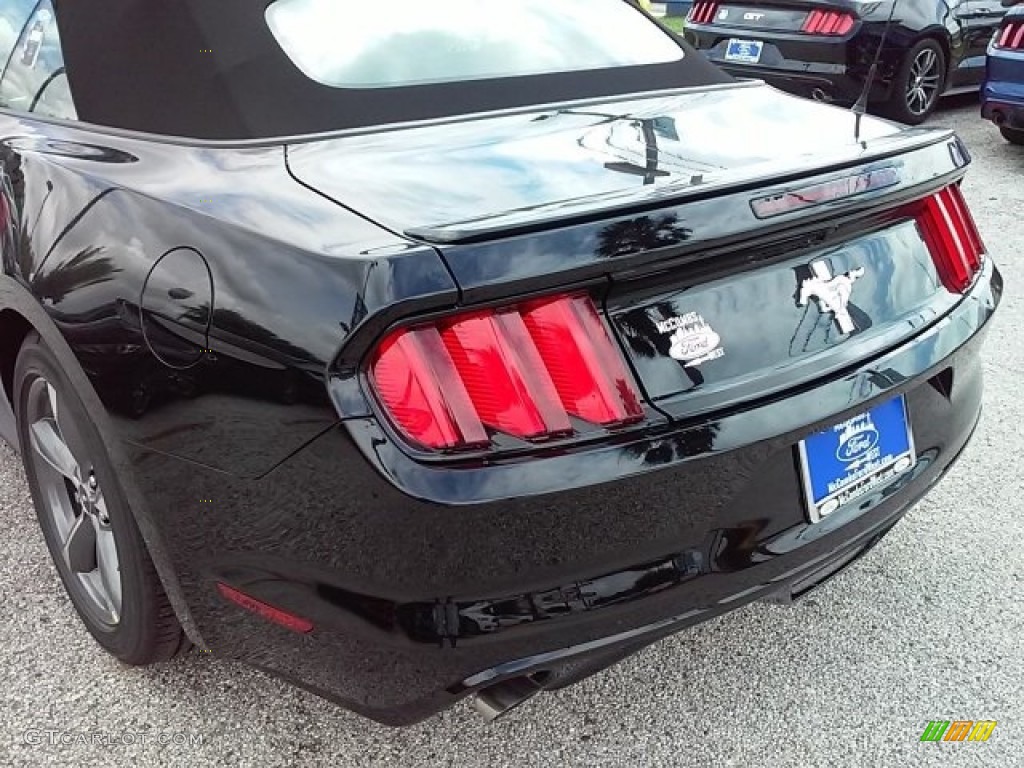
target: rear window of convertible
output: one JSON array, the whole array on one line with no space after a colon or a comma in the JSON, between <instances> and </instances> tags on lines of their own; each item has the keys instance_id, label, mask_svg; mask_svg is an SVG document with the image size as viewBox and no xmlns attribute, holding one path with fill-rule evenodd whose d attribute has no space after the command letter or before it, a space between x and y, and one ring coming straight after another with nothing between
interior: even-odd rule
<instances>
[{"instance_id":1,"label":"rear window of convertible","mask_svg":"<svg viewBox=\"0 0 1024 768\"><path fill-rule=\"evenodd\" d=\"M164 0L62 0L55 6L70 88L80 121L167 135L230 140L298 136L649 92L730 82L731 78L628 0Z\"/></svg>"},{"instance_id":2,"label":"rear window of convertible","mask_svg":"<svg viewBox=\"0 0 1024 768\"><path fill-rule=\"evenodd\" d=\"M277 0L266 9L266 20L278 44L306 76L324 85L341 88L383 88L594 70L617 67L668 63L682 60L685 51L647 19L620 0L418 0L388 0L384 3L325 0Z\"/></svg>"}]
</instances>

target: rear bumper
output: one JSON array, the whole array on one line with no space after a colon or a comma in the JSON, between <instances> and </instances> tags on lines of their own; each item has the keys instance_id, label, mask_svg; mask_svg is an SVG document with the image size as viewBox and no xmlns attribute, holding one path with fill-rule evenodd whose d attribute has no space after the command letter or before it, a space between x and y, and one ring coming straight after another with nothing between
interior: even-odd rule
<instances>
[{"instance_id":1,"label":"rear bumper","mask_svg":"<svg viewBox=\"0 0 1024 768\"><path fill-rule=\"evenodd\" d=\"M857 29L841 38L808 37L796 34L765 33L758 31L724 30L718 26L687 28L687 38L714 63L735 77L761 79L780 89L800 96L846 104L856 101L864 85L869 60L863 50L865 46ZM757 64L746 64L727 61L724 56L730 38L763 40L761 61ZM870 95L872 101L888 98L889 85L879 76ZM888 57L883 57L883 68Z\"/></svg>"},{"instance_id":2,"label":"rear bumper","mask_svg":"<svg viewBox=\"0 0 1024 768\"><path fill-rule=\"evenodd\" d=\"M1005 127L1024 130L1024 53L1015 53L1001 52L997 55L990 54L988 61L988 76L981 90L981 113L983 118Z\"/></svg>"},{"instance_id":3,"label":"rear bumper","mask_svg":"<svg viewBox=\"0 0 1024 768\"><path fill-rule=\"evenodd\" d=\"M384 723L404 724L423 719L481 687L534 671L551 672L553 681L594 671L672 632L758 599L789 596L813 585L872 545L943 475L968 441L981 409L980 344L1001 295L1001 280L990 259L972 291L951 313L893 351L807 389L697 425L679 425L626 441L540 459L441 471L415 464L370 420L354 419L321 435L263 478L246 480L129 446L152 523L163 538L203 646L279 675ZM806 523L793 447L804 436L897 394L906 394L920 462L913 473L814 526ZM214 586L220 580L314 622L312 633L297 635L223 601Z\"/></svg>"}]
</instances>

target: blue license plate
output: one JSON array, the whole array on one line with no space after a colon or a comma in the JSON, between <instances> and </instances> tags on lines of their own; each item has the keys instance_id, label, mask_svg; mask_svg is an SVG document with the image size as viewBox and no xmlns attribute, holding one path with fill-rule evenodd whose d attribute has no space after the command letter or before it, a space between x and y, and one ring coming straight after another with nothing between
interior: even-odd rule
<instances>
[{"instance_id":1,"label":"blue license plate","mask_svg":"<svg viewBox=\"0 0 1024 768\"><path fill-rule=\"evenodd\" d=\"M881 404L862 414L808 437L799 444L801 468L810 521L816 522L846 504L864 495L891 479L910 470L916 464L912 432L906 410L905 399L901 396Z\"/></svg>"},{"instance_id":2,"label":"blue license plate","mask_svg":"<svg viewBox=\"0 0 1024 768\"><path fill-rule=\"evenodd\" d=\"M730 39L727 44L725 55L725 60L744 63L758 63L761 57L763 46L763 42L759 41L752 41L736 39Z\"/></svg>"}]
</instances>

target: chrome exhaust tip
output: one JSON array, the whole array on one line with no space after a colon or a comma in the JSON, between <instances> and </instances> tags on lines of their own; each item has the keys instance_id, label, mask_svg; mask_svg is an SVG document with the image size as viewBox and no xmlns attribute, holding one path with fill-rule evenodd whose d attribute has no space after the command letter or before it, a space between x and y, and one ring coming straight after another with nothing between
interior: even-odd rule
<instances>
[{"instance_id":1,"label":"chrome exhaust tip","mask_svg":"<svg viewBox=\"0 0 1024 768\"><path fill-rule=\"evenodd\" d=\"M546 673L533 673L535 674L510 679L481 690L472 697L471 703L475 710L488 722L493 722L543 690L542 681L546 678Z\"/></svg>"},{"instance_id":2,"label":"chrome exhaust tip","mask_svg":"<svg viewBox=\"0 0 1024 768\"><path fill-rule=\"evenodd\" d=\"M814 88L811 93L811 96L813 100L821 102L829 102L832 100L829 96L825 91L820 88Z\"/></svg>"}]
</instances>

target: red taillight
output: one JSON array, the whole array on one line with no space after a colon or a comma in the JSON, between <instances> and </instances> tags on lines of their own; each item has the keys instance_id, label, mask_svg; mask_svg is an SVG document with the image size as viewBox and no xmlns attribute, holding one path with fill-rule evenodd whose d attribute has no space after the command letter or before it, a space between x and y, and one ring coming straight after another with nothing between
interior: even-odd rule
<instances>
[{"instance_id":1,"label":"red taillight","mask_svg":"<svg viewBox=\"0 0 1024 768\"><path fill-rule=\"evenodd\" d=\"M714 19L719 3L717 2L709 2L706 0L700 0L692 5L688 14L687 20L692 23L703 24L708 24Z\"/></svg>"},{"instance_id":2,"label":"red taillight","mask_svg":"<svg viewBox=\"0 0 1024 768\"><path fill-rule=\"evenodd\" d=\"M587 421L607 426L615 426L639 420L643 413L638 394L613 343L590 298L585 295L528 304L524 309L524 318L533 340L551 375L563 405L567 411Z\"/></svg>"},{"instance_id":3,"label":"red taillight","mask_svg":"<svg viewBox=\"0 0 1024 768\"><path fill-rule=\"evenodd\" d=\"M313 631L313 623L307 619L287 612L257 599L239 590L220 582L216 582L218 590L223 597L252 612L270 621L293 631L304 634Z\"/></svg>"},{"instance_id":4,"label":"red taillight","mask_svg":"<svg viewBox=\"0 0 1024 768\"><path fill-rule=\"evenodd\" d=\"M958 185L952 185L929 197L918 206L915 215L924 240L931 253L941 279L946 288L951 291L962 293L968 289L980 269L985 247Z\"/></svg>"},{"instance_id":5,"label":"red taillight","mask_svg":"<svg viewBox=\"0 0 1024 768\"><path fill-rule=\"evenodd\" d=\"M643 412L638 391L590 296L580 294L529 302L513 307L481 311L395 332L386 338L372 359L369 378L385 410L403 434L419 445L433 449L483 448L490 444L488 429L535 441L573 433L570 416L604 427L615 427L642 420Z\"/></svg>"},{"instance_id":6,"label":"red taillight","mask_svg":"<svg viewBox=\"0 0 1024 768\"><path fill-rule=\"evenodd\" d=\"M801 31L810 34L837 36L847 34L854 26L854 18L850 15L842 12L813 10L806 17Z\"/></svg>"},{"instance_id":7,"label":"red taillight","mask_svg":"<svg viewBox=\"0 0 1024 768\"><path fill-rule=\"evenodd\" d=\"M498 430L525 438L535 438L573 431L566 411L560 404L557 391L520 314L512 311L476 315L459 320L442 331L442 338L481 422Z\"/></svg>"},{"instance_id":8,"label":"red taillight","mask_svg":"<svg viewBox=\"0 0 1024 768\"><path fill-rule=\"evenodd\" d=\"M1000 31L996 46L1000 48L1011 49L1024 49L1024 22L1009 22Z\"/></svg>"},{"instance_id":9,"label":"red taillight","mask_svg":"<svg viewBox=\"0 0 1024 768\"><path fill-rule=\"evenodd\" d=\"M489 439L463 383L437 329L428 327L403 331L385 340L379 351L373 368L374 382L379 395L393 417L413 439L429 447L438 448L489 444Z\"/></svg>"}]
</instances>

